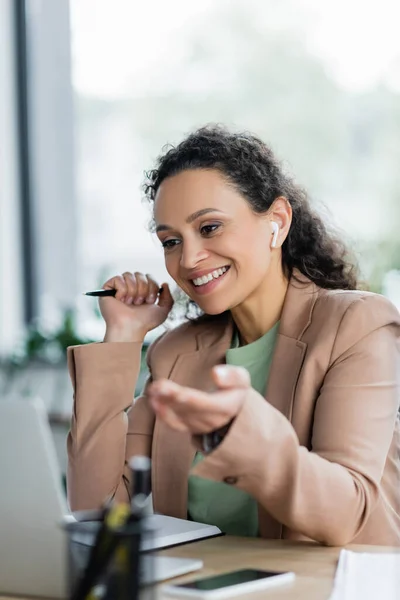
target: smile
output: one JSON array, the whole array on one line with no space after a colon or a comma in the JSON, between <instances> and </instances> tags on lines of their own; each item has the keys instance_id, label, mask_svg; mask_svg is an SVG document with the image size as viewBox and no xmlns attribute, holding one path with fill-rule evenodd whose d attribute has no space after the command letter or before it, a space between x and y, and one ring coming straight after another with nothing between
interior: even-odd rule
<instances>
[{"instance_id":1,"label":"smile","mask_svg":"<svg viewBox=\"0 0 400 600\"><path fill-rule=\"evenodd\" d=\"M201 277L191 280L194 285L194 286L199 287L205 285L214 279L217 279L223 275L229 268L230 267L223 267L218 269L217 269Z\"/></svg>"},{"instance_id":2,"label":"smile","mask_svg":"<svg viewBox=\"0 0 400 600\"><path fill-rule=\"evenodd\" d=\"M220 283L226 276L227 272L230 270L230 266L224 266L208 273L200 277L190 280L192 284L196 294L203 295L211 293Z\"/></svg>"}]
</instances>

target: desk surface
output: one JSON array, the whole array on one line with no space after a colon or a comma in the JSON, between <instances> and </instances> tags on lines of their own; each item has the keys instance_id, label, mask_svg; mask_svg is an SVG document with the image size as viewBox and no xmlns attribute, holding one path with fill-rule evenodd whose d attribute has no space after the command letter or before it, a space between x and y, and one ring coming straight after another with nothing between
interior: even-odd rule
<instances>
[{"instance_id":1,"label":"desk surface","mask_svg":"<svg viewBox=\"0 0 400 600\"><path fill-rule=\"evenodd\" d=\"M257 593L251 594L251 600L267 599L276 600L328 600L331 592L340 548L330 548L311 543L281 541L230 537L224 536L181 546L162 551L159 555L196 558L204 560L204 570L178 578L173 581L182 582L197 577L210 575L242 568L257 568L267 570L293 571L296 575L296 579L293 584ZM400 548L393 548L378 546L358 546L354 545L347 548L357 551L372 552L386 552L391 551L400 552ZM4 597L0 595L0 600L17 600ZM235 596L239 599L246 596Z\"/></svg>"},{"instance_id":2,"label":"desk surface","mask_svg":"<svg viewBox=\"0 0 400 600\"><path fill-rule=\"evenodd\" d=\"M242 568L256 568L267 570L293 571L296 575L296 579L293 584L257 593L251 595L251 600L275 600L327 600L331 594L340 548L325 547L314 543L242 538L235 538L226 536L202 541L178 547L163 551L162 555L197 558L204 560L204 567L203 571L187 575L176 580L182 582L196 577L211 575ZM371 546L351 545L347 547L353 551L376 552L400 552L400 548L392 548L380 546ZM236 596L235 598L246 598L250 600L248 596Z\"/></svg>"}]
</instances>

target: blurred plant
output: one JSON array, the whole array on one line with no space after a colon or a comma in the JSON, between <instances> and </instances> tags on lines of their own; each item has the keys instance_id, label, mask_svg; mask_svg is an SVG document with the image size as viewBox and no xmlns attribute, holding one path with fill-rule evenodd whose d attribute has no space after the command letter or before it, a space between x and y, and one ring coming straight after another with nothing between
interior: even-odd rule
<instances>
[{"instance_id":1,"label":"blurred plant","mask_svg":"<svg viewBox=\"0 0 400 600\"><path fill-rule=\"evenodd\" d=\"M7 362L15 366L23 366L32 361L56 364L64 361L68 346L84 344L94 341L83 337L77 332L75 310L71 308L66 308L63 313L61 324L54 332L46 332L37 321L34 321L28 326L26 335L21 344Z\"/></svg>"},{"instance_id":2,"label":"blurred plant","mask_svg":"<svg viewBox=\"0 0 400 600\"><path fill-rule=\"evenodd\" d=\"M63 311L60 326L52 332L48 331L36 320L28 326L25 335L12 354L1 362L0 366L2 375L0 393L5 396L11 391L20 374L27 368L45 366L63 366L66 370L66 350L68 346L83 344L92 341L79 335L76 326L75 312L73 308L68 308ZM22 391L18 388L22 395L29 395L31 388L29 382L25 382Z\"/></svg>"}]
</instances>

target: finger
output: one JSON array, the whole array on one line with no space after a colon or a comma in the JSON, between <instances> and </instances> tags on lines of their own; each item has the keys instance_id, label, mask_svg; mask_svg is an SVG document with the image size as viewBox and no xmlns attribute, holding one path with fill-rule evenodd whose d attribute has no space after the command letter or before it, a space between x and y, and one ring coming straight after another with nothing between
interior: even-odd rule
<instances>
[{"instance_id":1,"label":"finger","mask_svg":"<svg viewBox=\"0 0 400 600\"><path fill-rule=\"evenodd\" d=\"M170 398L155 396L150 399L151 405L156 414L160 418L171 427L180 431L203 432L207 432L218 427L214 427L215 415L211 414L207 411L198 412L193 409L193 405L189 404L188 405L177 403L175 398L169 397Z\"/></svg>"},{"instance_id":2,"label":"finger","mask_svg":"<svg viewBox=\"0 0 400 600\"><path fill-rule=\"evenodd\" d=\"M179 418L177 414L168 406L159 403L155 400L152 400L151 403L153 409L156 415L164 421L167 425L176 430L181 431L187 431L188 429L187 425L185 424L183 420Z\"/></svg>"},{"instance_id":3,"label":"finger","mask_svg":"<svg viewBox=\"0 0 400 600\"><path fill-rule=\"evenodd\" d=\"M115 289L116 293L115 298L121 300L126 296L127 290L127 285L123 276L118 275L111 278L104 283L103 289Z\"/></svg>"},{"instance_id":4,"label":"finger","mask_svg":"<svg viewBox=\"0 0 400 600\"><path fill-rule=\"evenodd\" d=\"M134 273L136 280L137 288L136 292L136 296L134 298L134 304L137 305L143 304L148 293L148 282L147 278L144 274L139 272Z\"/></svg>"},{"instance_id":5,"label":"finger","mask_svg":"<svg viewBox=\"0 0 400 600\"><path fill-rule=\"evenodd\" d=\"M145 299L145 303L152 304L156 301L159 288L158 284L153 278L150 274L146 274L147 281L148 285L148 291L147 295Z\"/></svg>"},{"instance_id":6,"label":"finger","mask_svg":"<svg viewBox=\"0 0 400 600\"><path fill-rule=\"evenodd\" d=\"M194 397L186 398L186 402L179 401L174 396L162 397L156 396L151 398L150 402L158 416L159 416L172 427L183 431L185 428L193 433L207 433L223 426L230 422L238 413L243 403L245 391L236 389L215 394L213 398L209 398L208 402L199 401Z\"/></svg>"},{"instance_id":7,"label":"finger","mask_svg":"<svg viewBox=\"0 0 400 600\"><path fill-rule=\"evenodd\" d=\"M132 304L134 298L135 298L137 291L137 285L136 278L134 274L130 272L124 272L123 275L126 287L126 292L124 300L126 304Z\"/></svg>"},{"instance_id":8,"label":"finger","mask_svg":"<svg viewBox=\"0 0 400 600\"><path fill-rule=\"evenodd\" d=\"M158 380L150 385L148 389L149 402L159 411L161 415L167 414L162 411L168 408L191 432L206 432L211 431L224 425L237 415L246 398L247 390L236 388L228 390L223 390L211 394L183 386L169 380ZM170 424L172 417L168 417Z\"/></svg>"},{"instance_id":9,"label":"finger","mask_svg":"<svg viewBox=\"0 0 400 600\"><path fill-rule=\"evenodd\" d=\"M182 386L170 380L162 379L152 383L149 387L148 392L150 401L162 405L170 407L179 416L185 421L199 418L206 423L217 414L224 415L230 413L230 407L233 399L236 404L236 398L232 397L238 394L242 395L242 390L235 389L230 391L216 392L212 394L188 387Z\"/></svg>"},{"instance_id":10,"label":"finger","mask_svg":"<svg viewBox=\"0 0 400 600\"><path fill-rule=\"evenodd\" d=\"M164 406L172 410L186 424L197 415L206 415L215 408L212 404L208 395L201 391L185 387L168 380L158 380L150 385L148 391L148 396L151 403L155 403L160 407Z\"/></svg>"},{"instance_id":11,"label":"finger","mask_svg":"<svg viewBox=\"0 0 400 600\"><path fill-rule=\"evenodd\" d=\"M249 372L244 367L227 365L218 365L212 368L212 377L215 383L220 389L239 388L248 388L251 386L251 382Z\"/></svg>"},{"instance_id":12,"label":"finger","mask_svg":"<svg viewBox=\"0 0 400 600\"><path fill-rule=\"evenodd\" d=\"M168 379L160 379L151 383L148 389L150 397L154 397L160 402L170 403L175 402L184 404L190 400L198 401L199 402L207 400L208 396L205 392L188 387L182 386Z\"/></svg>"},{"instance_id":13,"label":"finger","mask_svg":"<svg viewBox=\"0 0 400 600\"><path fill-rule=\"evenodd\" d=\"M168 283L163 283L161 287L162 287L162 290L159 297L158 305L163 308L167 310L168 312L172 309L174 302L173 298L170 291Z\"/></svg>"}]
</instances>

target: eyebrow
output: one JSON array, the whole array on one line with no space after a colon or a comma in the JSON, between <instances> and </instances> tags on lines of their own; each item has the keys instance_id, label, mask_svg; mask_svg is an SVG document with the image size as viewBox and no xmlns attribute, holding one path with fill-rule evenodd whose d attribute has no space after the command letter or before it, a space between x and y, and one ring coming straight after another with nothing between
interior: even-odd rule
<instances>
[{"instance_id":1,"label":"eyebrow","mask_svg":"<svg viewBox=\"0 0 400 600\"><path fill-rule=\"evenodd\" d=\"M200 210L193 213L187 217L186 222L188 224L190 224L200 217L204 215L213 212L218 212L218 213L222 212L217 209L213 208L205 208ZM174 228L170 226L165 224L161 224L156 227L156 232L164 231L173 229Z\"/></svg>"}]
</instances>

